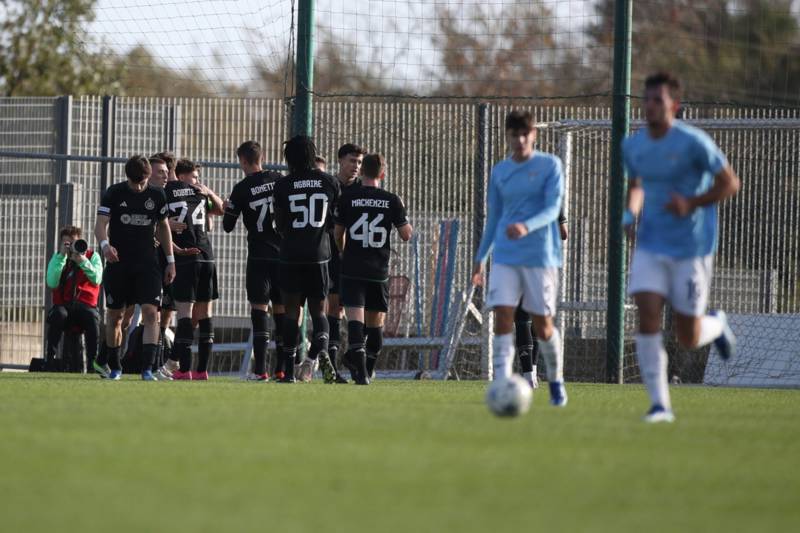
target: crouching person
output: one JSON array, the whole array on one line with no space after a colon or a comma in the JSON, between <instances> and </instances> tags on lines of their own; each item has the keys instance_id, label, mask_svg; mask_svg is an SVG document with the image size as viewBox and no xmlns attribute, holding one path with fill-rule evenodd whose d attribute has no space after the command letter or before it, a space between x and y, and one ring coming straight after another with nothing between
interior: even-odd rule
<instances>
[{"instance_id":1,"label":"crouching person","mask_svg":"<svg viewBox=\"0 0 800 533\"><path fill-rule=\"evenodd\" d=\"M95 360L97 353L99 330L98 298L103 269L100 255L88 247L88 243L81 238L82 232L80 228L73 226L65 226L59 233L59 251L54 254L48 265L46 279L47 286L52 290L52 299L53 305L47 317L48 328L46 354L46 362L51 363L54 358L65 329L76 327L84 332L87 361L90 365Z\"/></svg>"}]
</instances>

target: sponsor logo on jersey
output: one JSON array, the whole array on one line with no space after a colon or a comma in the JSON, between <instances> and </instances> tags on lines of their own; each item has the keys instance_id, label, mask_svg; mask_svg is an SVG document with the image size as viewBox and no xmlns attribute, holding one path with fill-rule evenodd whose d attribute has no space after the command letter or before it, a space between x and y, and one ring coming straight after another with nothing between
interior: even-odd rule
<instances>
[{"instance_id":1,"label":"sponsor logo on jersey","mask_svg":"<svg viewBox=\"0 0 800 533\"><path fill-rule=\"evenodd\" d=\"M119 207L128 207L126 202L124 201L119 204Z\"/></svg>"},{"instance_id":2,"label":"sponsor logo on jersey","mask_svg":"<svg viewBox=\"0 0 800 533\"><path fill-rule=\"evenodd\" d=\"M152 224L152 220L148 215L134 214L124 214L120 216L120 220L123 224L135 226L148 226Z\"/></svg>"},{"instance_id":3,"label":"sponsor logo on jersey","mask_svg":"<svg viewBox=\"0 0 800 533\"><path fill-rule=\"evenodd\" d=\"M153 210L155 207L155 202L151 199L153 198L149 198L145 203L144 205L145 209L149 210Z\"/></svg>"},{"instance_id":4,"label":"sponsor logo on jersey","mask_svg":"<svg viewBox=\"0 0 800 533\"><path fill-rule=\"evenodd\" d=\"M322 180L301 180L294 182L294 189L305 188L322 188Z\"/></svg>"}]
</instances>

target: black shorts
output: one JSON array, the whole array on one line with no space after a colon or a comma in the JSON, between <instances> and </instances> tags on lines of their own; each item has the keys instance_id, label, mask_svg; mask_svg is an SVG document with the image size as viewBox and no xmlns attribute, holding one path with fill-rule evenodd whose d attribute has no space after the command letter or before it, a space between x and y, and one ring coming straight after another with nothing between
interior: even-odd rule
<instances>
[{"instance_id":1,"label":"black shorts","mask_svg":"<svg viewBox=\"0 0 800 533\"><path fill-rule=\"evenodd\" d=\"M330 280L330 285L329 294L340 294L341 281L340 272L341 260L338 253L334 252L331 257L328 263L328 267Z\"/></svg>"},{"instance_id":2,"label":"black shorts","mask_svg":"<svg viewBox=\"0 0 800 533\"><path fill-rule=\"evenodd\" d=\"M248 302L255 304L267 304L271 302L273 305L282 304L282 299L280 293L280 287L278 283L279 269L279 263L275 261L255 260L248 259L246 269L246 289Z\"/></svg>"},{"instance_id":3,"label":"black shorts","mask_svg":"<svg viewBox=\"0 0 800 533\"><path fill-rule=\"evenodd\" d=\"M162 293L162 271L157 260L140 264L127 262L107 263L103 276L103 284L105 295L106 307L110 309L121 309L134 304L144 305L148 304L160 306Z\"/></svg>"},{"instance_id":4,"label":"black shorts","mask_svg":"<svg viewBox=\"0 0 800 533\"><path fill-rule=\"evenodd\" d=\"M176 302L208 302L219 298L216 267L215 263L197 261L176 265L176 276L172 286L172 296Z\"/></svg>"},{"instance_id":5,"label":"black shorts","mask_svg":"<svg viewBox=\"0 0 800 533\"><path fill-rule=\"evenodd\" d=\"M160 309L167 311L173 311L176 309L175 305L175 301L173 295L173 284L162 286L162 300L161 304Z\"/></svg>"},{"instance_id":6,"label":"black shorts","mask_svg":"<svg viewBox=\"0 0 800 533\"><path fill-rule=\"evenodd\" d=\"M329 292L329 283L328 262L316 264L301 264L281 263L279 276L280 280L280 288L284 293L293 294L299 294L307 298L322 299L326 298Z\"/></svg>"},{"instance_id":7,"label":"black shorts","mask_svg":"<svg viewBox=\"0 0 800 533\"><path fill-rule=\"evenodd\" d=\"M346 307L354 307L363 308L368 311L384 312L388 312L389 286L388 281L380 282L345 277L341 277L341 289L340 300L342 305Z\"/></svg>"}]
</instances>

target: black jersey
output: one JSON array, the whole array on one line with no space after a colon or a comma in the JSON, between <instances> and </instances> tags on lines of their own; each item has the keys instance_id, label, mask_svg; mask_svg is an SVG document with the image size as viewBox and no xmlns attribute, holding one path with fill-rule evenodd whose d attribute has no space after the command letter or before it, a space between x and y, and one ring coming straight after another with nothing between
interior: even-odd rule
<instances>
[{"instance_id":1,"label":"black jersey","mask_svg":"<svg viewBox=\"0 0 800 533\"><path fill-rule=\"evenodd\" d=\"M329 227L330 243L331 251L332 255L332 259L338 259L339 254L334 235L334 231L335 221L332 217L331 222L332 222ZM361 178L357 178L348 184L345 184L340 181L339 180L341 193L343 195L345 191L347 191L355 187L358 187L362 185Z\"/></svg>"},{"instance_id":2,"label":"black jersey","mask_svg":"<svg viewBox=\"0 0 800 533\"><path fill-rule=\"evenodd\" d=\"M390 252L390 236L393 228L398 228L409 223L404 205L397 195L377 187L363 186L347 189L342 195L335 214L336 224L346 227L346 238L341 267L341 276L376 281L387 281L388 275Z\"/></svg>"},{"instance_id":3,"label":"black jersey","mask_svg":"<svg viewBox=\"0 0 800 533\"><path fill-rule=\"evenodd\" d=\"M282 234L280 253L280 260L285 263L318 263L327 262L331 256L328 228L330 224L331 211L339 199L340 189L338 179L318 170L311 170L297 175L291 174L277 181L274 191L275 206L282 212L282 227L277 228Z\"/></svg>"},{"instance_id":4,"label":"black jersey","mask_svg":"<svg viewBox=\"0 0 800 533\"><path fill-rule=\"evenodd\" d=\"M231 193L223 222L226 231L232 230L237 218L241 214L247 231L248 251L248 259L279 260L280 246L280 237L274 227L273 193L276 182L283 177L281 173L270 171L261 171L249 175L235 185Z\"/></svg>"},{"instance_id":5,"label":"black jersey","mask_svg":"<svg viewBox=\"0 0 800 533\"><path fill-rule=\"evenodd\" d=\"M198 248L202 253L198 255L176 256L176 263L188 263L200 261L213 261L214 257L210 240L206 229L207 205L208 198L193 187L180 181L171 181L166 186L164 190L166 197L170 217L177 217L178 222L186 224L187 228L179 233L173 232L172 237L174 243L181 248Z\"/></svg>"},{"instance_id":6,"label":"black jersey","mask_svg":"<svg viewBox=\"0 0 800 533\"><path fill-rule=\"evenodd\" d=\"M155 262L157 258L154 243L154 233L157 223L165 218L167 213L166 200L163 190L148 185L142 192L133 191L126 181L111 185L102 197L97 214L110 217L108 241L117 251L120 261L126 263L143 262Z\"/></svg>"}]
</instances>

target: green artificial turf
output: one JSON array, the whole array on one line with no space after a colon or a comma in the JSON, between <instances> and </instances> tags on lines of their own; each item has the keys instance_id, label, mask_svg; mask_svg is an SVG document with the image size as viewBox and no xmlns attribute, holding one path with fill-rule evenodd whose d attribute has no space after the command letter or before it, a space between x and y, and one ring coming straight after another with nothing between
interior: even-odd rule
<instances>
[{"instance_id":1,"label":"green artificial turf","mask_svg":"<svg viewBox=\"0 0 800 533\"><path fill-rule=\"evenodd\" d=\"M547 391L538 389L531 412L513 420L490 416L483 402L484 382L377 382L368 388L349 385L246 383L221 378L205 383L143 383L129 376L116 384L88 376L0 373L0 530L10 532L244 531L451 532L563 531L794 531L800 517L800 391L721 389L698 387L672 388L677 423L650 427L639 420L649 403L641 386L569 384L570 406L558 410L547 405Z\"/></svg>"}]
</instances>

